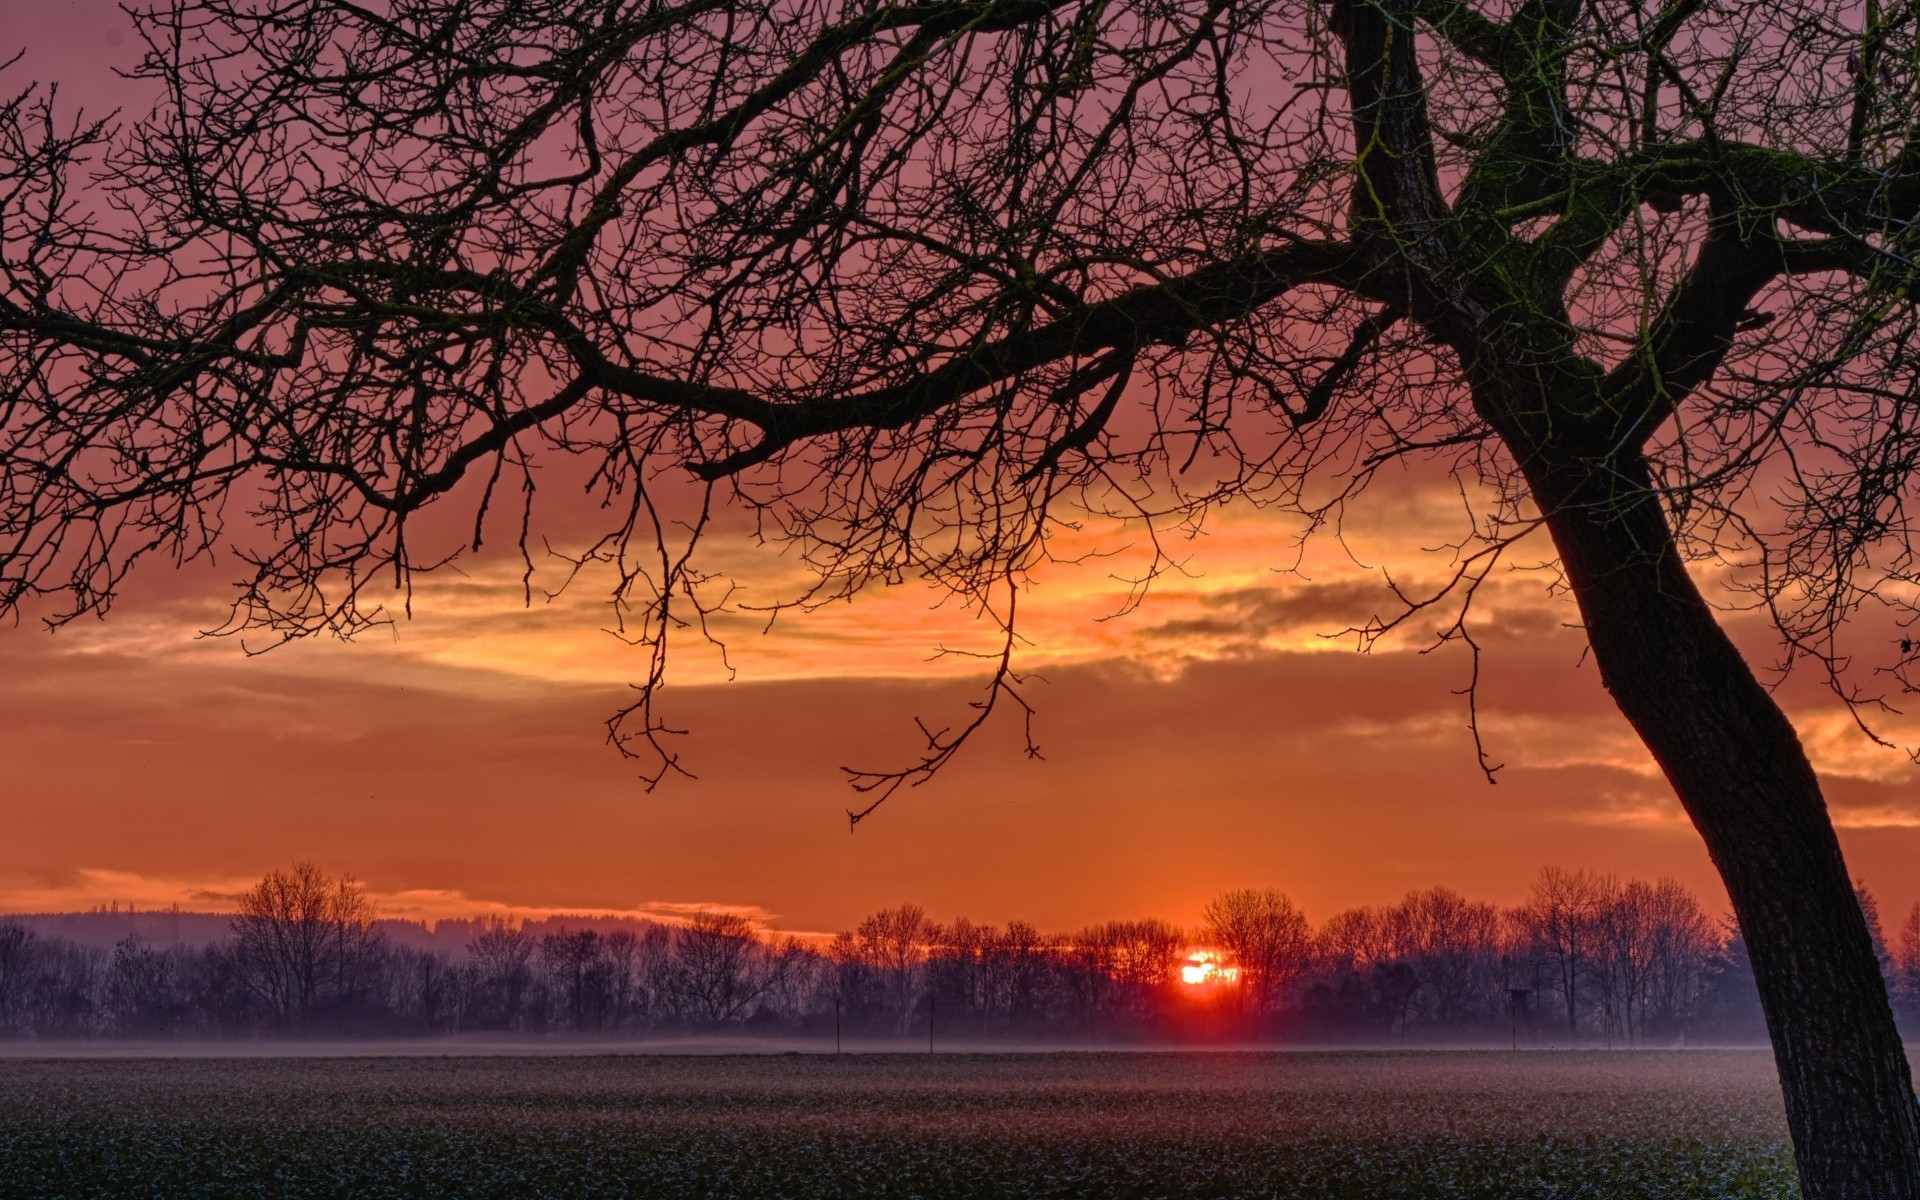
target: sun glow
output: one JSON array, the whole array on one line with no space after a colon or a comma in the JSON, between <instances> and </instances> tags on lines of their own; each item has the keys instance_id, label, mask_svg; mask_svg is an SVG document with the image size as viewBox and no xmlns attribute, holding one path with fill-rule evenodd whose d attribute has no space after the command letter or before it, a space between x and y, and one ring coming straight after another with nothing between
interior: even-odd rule
<instances>
[{"instance_id":1,"label":"sun glow","mask_svg":"<svg viewBox=\"0 0 1920 1200\"><path fill-rule=\"evenodd\" d=\"M1191 986L1223 985L1236 983L1240 974L1238 966L1225 965L1218 952L1210 950L1194 950L1180 966L1180 976L1182 983Z\"/></svg>"}]
</instances>

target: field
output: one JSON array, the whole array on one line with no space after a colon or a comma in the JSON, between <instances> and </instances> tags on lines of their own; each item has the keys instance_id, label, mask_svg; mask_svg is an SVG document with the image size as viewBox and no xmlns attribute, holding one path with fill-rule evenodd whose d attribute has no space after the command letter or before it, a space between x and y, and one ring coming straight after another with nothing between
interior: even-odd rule
<instances>
[{"instance_id":1,"label":"field","mask_svg":"<svg viewBox=\"0 0 1920 1200\"><path fill-rule=\"evenodd\" d=\"M0 1194L9 1197L1297 1197L1790 1197L1793 1180L1771 1061L1763 1051L1599 1052L1595 1051L884 1055L0 1059Z\"/></svg>"}]
</instances>

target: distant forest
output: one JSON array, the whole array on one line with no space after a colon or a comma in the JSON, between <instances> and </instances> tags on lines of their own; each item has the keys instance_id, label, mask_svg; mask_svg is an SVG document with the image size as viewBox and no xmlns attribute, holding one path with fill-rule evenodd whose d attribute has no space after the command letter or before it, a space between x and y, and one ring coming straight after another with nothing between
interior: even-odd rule
<instances>
[{"instance_id":1,"label":"distant forest","mask_svg":"<svg viewBox=\"0 0 1920 1200\"><path fill-rule=\"evenodd\" d=\"M1442 887L1410 893L1393 905L1343 910L1316 927L1278 890L1230 890L1210 903L1195 930L1154 919L1107 922L1069 933L1047 933L1027 924L938 923L912 904L878 912L829 940L767 935L737 913L702 912L676 924L587 917L520 924L502 918L423 925L380 919L361 885L302 863L261 879L231 916L123 911L0 918L0 1036L19 1039L336 1037L381 1038L483 1033L611 1038L726 1032L831 1038L1033 1039L1060 1042L1505 1042L1631 1046L1760 1039L1765 1034L1743 941L1730 920L1712 918L1678 882L1625 881L1581 871L1543 869L1525 904L1505 910ZM1889 950L1872 896L1858 892L1902 1019L1920 1027L1920 904Z\"/></svg>"}]
</instances>

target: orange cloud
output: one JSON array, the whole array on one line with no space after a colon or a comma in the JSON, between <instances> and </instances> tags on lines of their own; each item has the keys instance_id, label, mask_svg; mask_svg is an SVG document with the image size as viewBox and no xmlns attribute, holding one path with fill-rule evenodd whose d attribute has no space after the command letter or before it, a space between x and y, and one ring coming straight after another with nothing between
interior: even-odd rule
<instances>
[{"instance_id":1,"label":"orange cloud","mask_svg":"<svg viewBox=\"0 0 1920 1200\"><path fill-rule=\"evenodd\" d=\"M1711 866L1583 655L1576 613L1538 571L1495 573L1476 600L1482 739L1505 768L1491 788L1478 772L1462 697L1470 664L1459 646L1424 654L1442 617L1426 613L1364 656L1335 633L1393 611L1382 568L1409 588L1445 581L1450 555L1407 549L1439 541L1459 502L1408 481L1351 538L1361 561L1326 543L1283 573L1295 529L1263 512L1229 509L1135 611L1102 621L1126 603L1126 556L1044 566L1023 606L1043 762L1026 761L1011 723L999 722L938 781L903 793L851 836L841 767L903 766L917 751L916 715L936 727L964 718L975 687L967 660L926 661L935 646L985 644L991 626L914 584L774 622L745 611L722 621L740 679L726 684L715 659L682 655L662 699L696 779L646 793L632 765L604 746L602 725L639 669L636 654L600 630L607 616L592 587L522 606L516 566L480 559L419 586L414 619L350 644L314 641L248 660L232 642L190 636L219 617L215 578L202 575L133 594L111 620L48 637L23 629L0 636L0 752L11 767L0 801L0 906L69 907L111 899L157 905L197 894L211 907L268 869L304 857L361 876L391 915L423 917L601 911L674 918L696 897L782 927L832 930L902 899L991 921L1022 917L1064 929L1125 912L1191 922L1212 892L1233 882L1285 887L1316 916L1437 882L1511 902L1549 860L1639 875L1673 874L1716 896ZM1910 767L1837 719L1831 701L1797 683L1788 691L1856 859L1895 909L1920 890L1908 849ZM790 562L725 536L714 547L752 604L797 584ZM1061 554L1126 542L1126 528L1085 529Z\"/></svg>"}]
</instances>

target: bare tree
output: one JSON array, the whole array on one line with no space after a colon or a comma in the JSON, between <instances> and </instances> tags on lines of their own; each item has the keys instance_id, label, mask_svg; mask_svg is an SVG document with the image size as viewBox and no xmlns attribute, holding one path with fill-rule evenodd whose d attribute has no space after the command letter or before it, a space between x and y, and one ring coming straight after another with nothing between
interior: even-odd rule
<instances>
[{"instance_id":1,"label":"bare tree","mask_svg":"<svg viewBox=\"0 0 1920 1200\"><path fill-rule=\"evenodd\" d=\"M1654 883L1646 900L1650 927L1649 962L1645 1018L1647 1031L1662 1029L1670 1032L1691 1014L1702 993L1709 961L1719 947L1715 927L1692 894L1677 881L1666 877Z\"/></svg>"},{"instance_id":2,"label":"bare tree","mask_svg":"<svg viewBox=\"0 0 1920 1200\"><path fill-rule=\"evenodd\" d=\"M422 1031L438 1031L458 1028L464 1015L459 1002L460 973L444 952L408 947L391 947L387 953L385 966L386 994L380 1006L382 1012L408 1027Z\"/></svg>"},{"instance_id":3,"label":"bare tree","mask_svg":"<svg viewBox=\"0 0 1920 1200\"><path fill-rule=\"evenodd\" d=\"M1179 928L1163 920L1148 918L1110 922L1113 978L1116 986L1115 1010L1123 1023L1137 1030L1146 1026L1153 1018L1176 979L1180 963L1186 953L1186 938Z\"/></svg>"},{"instance_id":4,"label":"bare tree","mask_svg":"<svg viewBox=\"0 0 1920 1200\"><path fill-rule=\"evenodd\" d=\"M1354 908L1333 914L1314 938L1315 961L1333 976L1333 985L1348 1010L1344 1017L1404 1037L1413 1023L1423 999L1437 1005L1441 1001L1434 989L1436 966L1449 974L1453 956L1442 951L1435 939L1446 935L1431 926L1423 894L1413 893L1392 906Z\"/></svg>"},{"instance_id":5,"label":"bare tree","mask_svg":"<svg viewBox=\"0 0 1920 1200\"><path fill-rule=\"evenodd\" d=\"M539 944L539 953L551 986L558 994L560 1015L574 1032L585 1032L599 1027L603 1020L611 988L611 974L604 959L602 939L597 931L590 929L556 931L543 937Z\"/></svg>"},{"instance_id":6,"label":"bare tree","mask_svg":"<svg viewBox=\"0 0 1920 1200\"><path fill-rule=\"evenodd\" d=\"M30 966L33 955L34 934L15 920L0 920L0 1035L11 1035L19 1032L25 1018L24 1012Z\"/></svg>"},{"instance_id":7,"label":"bare tree","mask_svg":"<svg viewBox=\"0 0 1920 1200\"><path fill-rule=\"evenodd\" d=\"M339 1006L353 999L382 943L373 926L374 907L359 884L348 875L331 880L312 862L299 862L288 871L272 870L242 897L232 922L235 961L244 983L270 1015L282 1026L304 1030L323 1009Z\"/></svg>"},{"instance_id":8,"label":"bare tree","mask_svg":"<svg viewBox=\"0 0 1920 1200\"><path fill-rule=\"evenodd\" d=\"M1735 592L1778 627L1782 667L1807 664L1863 713L1920 660L1920 643L1855 612L1912 613L1915 407L1920 191L1914 7L1746 0L1281 0L1113 5L1083 0L962 0L881 6L826 0L656 8L606 0L156 1L138 17L158 106L119 127L66 117L32 89L0 104L0 601L61 619L104 610L142 557L194 558L227 546L251 565L234 626L347 633L378 617L375 583L443 563L508 490L525 546L543 456L579 456L610 521L574 558L613 566L615 606L657 654L621 733L680 767L655 708L668 630L700 627L719 596L691 548L719 502L744 504L820 572L805 604L917 573L960 591L1009 630L978 711L932 731L921 762L856 778L878 798L937 769L1010 696L1017 582L1046 555L1050 522L1090 512L1192 522L1229 495L1285 504L1326 530L1380 468L1417 457L1459 474L1470 509L1447 583L1405 601L1472 653L1472 598L1519 541L1544 531L1605 685L1675 789L1729 888L1765 1004L1806 1196L1920 1197L1920 1107L1817 777L1790 722L1722 628L1688 563L1728 562ZM469 520L411 521L435 503L466 505Z\"/></svg>"},{"instance_id":9,"label":"bare tree","mask_svg":"<svg viewBox=\"0 0 1920 1200\"><path fill-rule=\"evenodd\" d=\"M817 1010L825 981L827 960L821 952L794 937L788 936L767 947L769 977L766 992L767 1003L791 1024L800 1025Z\"/></svg>"},{"instance_id":10,"label":"bare tree","mask_svg":"<svg viewBox=\"0 0 1920 1200\"><path fill-rule=\"evenodd\" d=\"M1390 959L1380 910L1370 906L1342 910L1329 917L1315 934L1313 960L1323 994L1313 1000L1333 1025L1348 1027L1392 1027L1395 1014L1405 1007L1398 1003L1382 1003L1382 974L1376 969Z\"/></svg>"},{"instance_id":11,"label":"bare tree","mask_svg":"<svg viewBox=\"0 0 1920 1200\"><path fill-rule=\"evenodd\" d=\"M1550 866L1545 868L1532 886L1530 899L1516 914L1533 951L1542 955L1552 966L1552 982L1563 1003L1569 1037L1578 1037L1581 995L1593 971L1599 933L1599 921L1606 896L1618 886L1612 878Z\"/></svg>"},{"instance_id":12,"label":"bare tree","mask_svg":"<svg viewBox=\"0 0 1920 1200\"><path fill-rule=\"evenodd\" d=\"M902 906L824 954L791 937L768 941L742 917L710 913L675 931L651 924L602 932L557 919L528 927L497 917L463 923L474 933L458 966L439 951L396 945L369 956L349 994L360 1027L419 1034L477 1028L534 1031L641 1030L663 1023L805 1027L841 1000L856 1028L900 1030L877 930L915 929L911 907ZM1066 937L1046 935L1019 921L998 929L962 919L949 926L919 925L915 1001L936 997L942 1032L1211 1036L1174 978L1189 935L1159 919L1108 921ZM1488 960L1511 947L1487 939L1491 908L1438 888L1412 892L1391 906L1336 913L1312 938L1312 953L1287 988L1299 997L1303 1035L1485 1032L1489 1019L1505 1023L1503 965ZM35 936L21 922L0 922L0 965L10 1001L0 1035L27 1037L155 1036L188 1033L242 1034L289 1021L263 1002L237 936L195 950L181 944L161 950L124 936L107 956L92 934ZM1624 1034L1642 1037L1650 1029L1744 1035L1737 1008L1751 1005L1752 981L1737 937L1723 948L1693 898L1675 882L1634 882L1606 894L1611 905L1636 896L1633 953L1646 960L1638 989L1611 977L1614 932L1603 909L1579 998L1583 1015L1620 1013ZM340 994L328 989L315 1012L333 1011ZM1912 957L1908 936L1896 965Z\"/></svg>"},{"instance_id":13,"label":"bare tree","mask_svg":"<svg viewBox=\"0 0 1920 1200\"><path fill-rule=\"evenodd\" d=\"M183 985L194 997L195 1016L203 1031L221 1035L242 1034L254 1031L260 1007L244 979L233 944L231 939L206 948L202 954L190 957L183 967Z\"/></svg>"},{"instance_id":14,"label":"bare tree","mask_svg":"<svg viewBox=\"0 0 1920 1200\"><path fill-rule=\"evenodd\" d=\"M1868 931L1870 945L1876 962L1883 976L1890 981L1892 977L1892 955L1886 938L1877 900L1862 880L1856 880L1854 884L1855 895Z\"/></svg>"},{"instance_id":15,"label":"bare tree","mask_svg":"<svg viewBox=\"0 0 1920 1200\"><path fill-rule=\"evenodd\" d=\"M691 1020L704 1025L718 1025L744 1019L773 983L773 973L760 938L749 919L736 913L699 912L673 933L673 979L680 1012Z\"/></svg>"},{"instance_id":16,"label":"bare tree","mask_svg":"<svg viewBox=\"0 0 1920 1200\"><path fill-rule=\"evenodd\" d=\"M946 1024L951 1027L956 1019L969 1024L977 1032L985 1027L992 1000L990 967L993 946L998 932L994 927L980 925L963 916L948 925L936 925L929 937L930 949L927 967L927 991L937 1000Z\"/></svg>"},{"instance_id":17,"label":"bare tree","mask_svg":"<svg viewBox=\"0 0 1920 1200\"><path fill-rule=\"evenodd\" d=\"M1424 996L1424 1015L1437 1026L1456 1027L1501 983L1497 976L1499 913L1490 903L1469 901L1451 888L1438 887L1410 893L1386 912L1385 925L1394 943L1392 952L1412 970L1415 986Z\"/></svg>"},{"instance_id":18,"label":"bare tree","mask_svg":"<svg viewBox=\"0 0 1920 1200\"><path fill-rule=\"evenodd\" d=\"M660 1005L659 982L670 955L670 933L661 925L649 925L639 932L628 929L615 930L604 938L612 992L612 1021L617 1026L648 1027L658 1018Z\"/></svg>"},{"instance_id":19,"label":"bare tree","mask_svg":"<svg viewBox=\"0 0 1920 1200\"><path fill-rule=\"evenodd\" d=\"M536 946L523 928L502 917L494 916L483 921L481 930L468 944L469 965L473 979L473 989L478 995L475 1015L481 1024L498 1028L521 1028L524 1021L527 994L532 983L532 961Z\"/></svg>"},{"instance_id":20,"label":"bare tree","mask_svg":"<svg viewBox=\"0 0 1920 1200\"><path fill-rule=\"evenodd\" d=\"M1652 953L1655 930L1651 887L1640 880L1605 887L1599 896L1592 931L1592 972L1604 1033L1610 1046L1617 1037L1631 1045L1641 1036L1646 995L1653 967Z\"/></svg>"},{"instance_id":21,"label":"bare tree","mask_svg":"<svg viewBox=\"0 0 1920 1200\"><path fill-rule=\"evenodd\" d=\"M154 949L130 935L116 945L108 970L105 1001L107 1022L112 1032L120 1036L150 1036L167 1033L176 1013L173 998L173 962L166 953Z\"/></svg>"},{"instance_id":22,"label":"bare tree","mask_svg":"<svg viewBox=\"0 0 1920 1200\"><path fill-rule=\"evenodd\" d=\"M1317 968L1324 971L1360 971L1388 953L1382 940L1380 911L1370 906L1343 910L1328 918L1315 934L1315 960Z\"/></svg>"},{"instance_id":23,"label":"bare tree","mask_svg":"<svg viewBox=\"0 0 1920 1200\"><path fill-rule=\"evenodd\" d=\"M918 905L905 904L868 915L853 932L836 939L832 952L842 971L865 975L879 992L876 998L887 1025L895 1034L905 1032L919 1003L925 981L926 962L937 928Z\"/></svg>"},{"instance_id":24,"label":"bare tree","mask_svg":"<svg viewBox=\"0 0 1920 1200\"><path fill-rule=\"evenodd\" d=\"M1289 985L1302 974L1310 963L1313 940L1308 922L1285 894L1273 889L1237 889L1220 894L1202 910L1205 938L1229 956L1240 972L1237 992L1256 1029L1262 1029L1284 1001Z\"/></svg>"},{"instance_id":25,"label":"bare tree","mask_svg":"<svg viewBox=\"0 0 1920 1200\"><path fill-rule=\"evenodd\" d=\"M1074 1025L1090 1038L1098 1038L1111 1032L1106 1018L1115 988L1116 949L1113 930L1107 923L1089 927L1063 939L1060 947Z\"/></svg>"},{"instance_id":26,"label":"bare tree","mask_svg":"<svg viewBox=\"0 0 1920 1200\"><path fill-rule=\"evenodd\" d=\"M1920 1019L1920 903L1916 903L1910 910L1901 928L1893 956L1894 994L1898 1005L1909 1022Z\"/></svg>"},{"instance_id":27,"label":"bare tree","mask_svg":"<svg viewBox=\"0 0 1920 1200\"><path fill-rule=\"evenodd\" d=\"M100 1032L104 1025L103 984L106 957L99 947L79 944L61 938L41 938L33 944L24 996L24 1023L39 1037L62 1038L85 1038Z\"/></svg>"},{"instance_id":28,"label":"bare tree","mask_svg":"<svg viewBox=\"0 0 1920 1200\"><path fill-rule=\"evenodd\" d=\"M1045 1017L1047 981L1052 959L1059 946L1059 939L1045 934L1027 922L1016 920L1008 922L988 950L987 963L990 1014L997 1010L1010 1033L1038 1024Z\"/></svg>"}]
</instances>

